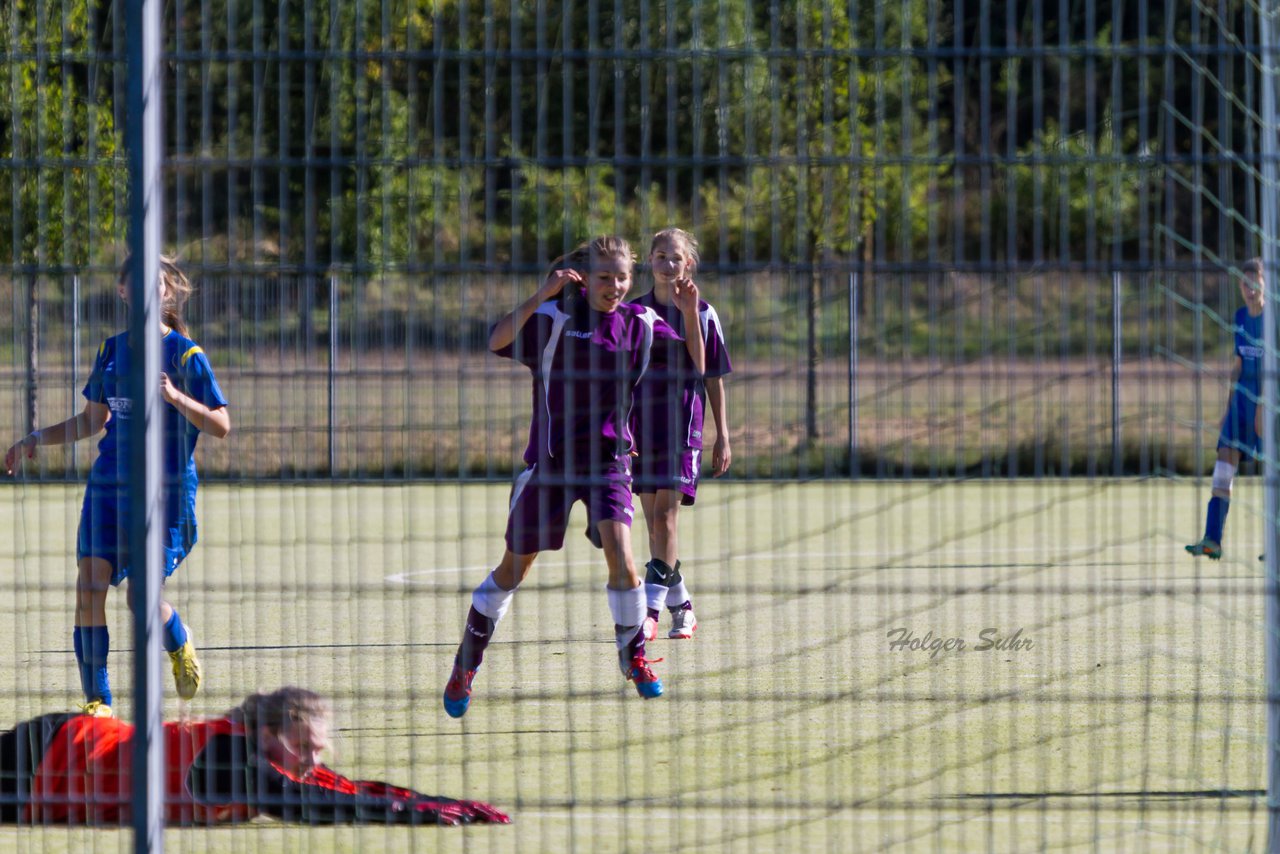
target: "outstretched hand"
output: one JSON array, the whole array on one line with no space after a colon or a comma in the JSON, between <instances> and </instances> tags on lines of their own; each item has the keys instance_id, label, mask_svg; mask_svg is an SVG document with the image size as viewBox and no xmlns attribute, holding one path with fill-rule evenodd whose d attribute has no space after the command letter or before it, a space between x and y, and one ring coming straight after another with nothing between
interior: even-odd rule
<instances>
[{"instance_id":1,"label":"outstretched hand","mask_svg":"<svg viewBox=\"0 0 1280 854\"><path fill-rule=\"evenodd\" d=\"M20 459L24 457L29 460L34 459L38 445L37 438L33 432L8 448L4 457L5 474L12 476Z\"/></svg>"},{"instance_id":2,"label":"outstretched hand","mask_svg":"<svg viewBox=\"0 0 1280 854\"><path fill-rule=\"evenodd\" d=\"M461 824L486 823L508 824L512 822L509 816L483 801L422 798L412 802L409 807L411 814L411 823L433 823L456 826Z\"/></svg>"}]
</instances>

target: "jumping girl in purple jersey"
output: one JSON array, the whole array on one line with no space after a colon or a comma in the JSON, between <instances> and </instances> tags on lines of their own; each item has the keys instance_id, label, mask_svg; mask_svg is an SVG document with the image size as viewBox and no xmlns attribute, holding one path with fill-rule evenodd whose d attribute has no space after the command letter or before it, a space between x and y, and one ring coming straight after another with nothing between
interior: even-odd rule
<instances>
[{"instance_id":1,"label":"jumping girl in purple jersey","mask_svg":"<svg viewBox=\"0 0 1280 854\"><path fill-rule=\"evenodd\" d=\"M705 407L709 400L716 431L712 457L712 475L718 477L728 470L731 460L723 379L732 370L719 318L711 304L700 300L696 321L705 343L705 372L703 376L651 371L637 390L635 421L639 452L633 489L640 497L648 530L651 559L646 565L647 614L643 631L647 640L656 638L661 610L665 604L672 615L669 638L690 639L697 627L691 598L682 576L678 547L677 522L679 507L695 502L704 442ZM680 333L688 328L673 299L677 289L690 284L698 263L697 240L679 228L668 228L656 234L651 242L649 259L654 281L653 290L632 303L652 309Z\"/></svg>"},{"instance_id":2,"label":"jumping girl in purple jersey","mask_svg":"<svg viewBox=\"0 0 1280 854\"><path fill-rule=\"evenodd\" d=\"M683 285L673 294L690 330L683 347L670 350L660 344L681 337L651 310L622 302L632 284L634 254L622 238L607 236L596 239L562 259L535 294L491 328L490 351L530 367L533 375L533 408L529 444L523 457L528 467L517 477L511 493L505 551L499 564L474 591L462 641L444 693L444 710L454 718L466 713L475 676L493 632L540 551L562 548L571 504L582 500L588 508L588 539L603 551L608 569L607 594L621 669L645 699L662 695L662 685L645 656L645 640L641 630L645 614L644 590L634 565L629 534L632 515L630 460L635 446L629 425L634 389L649 370L670 370L664 361L676 357L690 374L700 375L704 367L704 347L697 318L698 296L694 284ZM569 286L568 300L555 299Z\"/></svg>"}]
</instances>

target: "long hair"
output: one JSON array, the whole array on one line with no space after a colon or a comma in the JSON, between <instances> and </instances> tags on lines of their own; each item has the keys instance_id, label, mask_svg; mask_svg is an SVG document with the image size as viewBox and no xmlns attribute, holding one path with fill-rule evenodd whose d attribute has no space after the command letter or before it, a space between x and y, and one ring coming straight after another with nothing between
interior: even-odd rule
<instances>
[{"instance_id":1,"label":"long hair","mask_svg":"<svg viewBox=\"0 0 1280 854\"><path fill-rule=\"evenodd\" d=\"M176 330L184 336L188 336L188 330L182 315L183 308L193 292L194 288L189 279L179 266L176 258L162 254L159 259L159 275L165 286L165 296L161 306L162 322L167 326ZM132 272L132 256L123 262L118 279L125 284Z\"/></svg>"},{"instance_id":2,"label":"long hair","mask_svg":"<svg viewBox=\"0 0 1280 854\"><path fill-rule=\"evenodd\" d=\"M557 269L570 269L579 273L585 280L589 273L590 261L590 254L587 243L583 243L553 260L550 264L547 272L548 276ZM582 288L571 283L562 290L557 299L564 310L569 311L571 304L576 301L584 298Z\"/></svg>"},{"instance_id":3,"label":"long hair","mask_svg":"<svg viewBox=\"0 0 1280 854\"><path fill-rule=\"evenodd\" d=\"M574 270L585 276L589 269L590 257L588 244L584 243L554 259L549 266L548 275L556 269L566 268Z\"/></svg>"},{"instance_id":4,"label":"long hair","mask_svg":"<svg viewBox=\"0 0 1280 854\"><path fill-rule=\"evenodd\" d=\"M679 228L669 227L654 234L649 251L651 255L659 240L666 239L678 245L682 245L682 250L689 260L690 272L696 271L700 259L697 240L692 234Z\"/></svg>"},{"instance_id":5,"label":"long hair","mask_svg":"<svg viewBox=\"0 0 1280 854\"><path fill-rule=\"evenodd\" d=\"M241 723L251 738L255 736L259 727L266 727L270 732L279 733L288 723L330 718L331 706L324 697L307 689L294 686L286 686L269 693L257 693L249 696L238 706L227 713L231 720Z\"/></svg>"}]
</instances>

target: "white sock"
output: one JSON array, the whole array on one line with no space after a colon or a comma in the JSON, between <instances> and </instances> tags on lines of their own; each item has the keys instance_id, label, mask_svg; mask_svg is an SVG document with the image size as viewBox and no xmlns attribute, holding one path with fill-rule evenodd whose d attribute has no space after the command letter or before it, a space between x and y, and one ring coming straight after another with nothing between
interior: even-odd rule
<instances>
[{"instance_id":1,"label":"white sock","mask_svg":"<svg viewBox=\"0 0 1280 854\"><path fill-rule=\"evenodd\" d=\"M648 609L660 612L667 600L669 588L664 585L645 582L644 587L647 600L647 605Z\"/></svg>"},{"instance_id":2,"label":"white sock","mask_svg":"<svg viewBox=\"0 0 1280 854\"><path fill-rule=\"evenodd\" d=\"M494 579L492 571L481 584L473 592L472 603L476 610L493 620L495 624L501 620L510 606L515 590L503 590Z\"/></svg>"},{"instance_id":3,"label":"white sock","mask_svg":"<svg viewBox=\"0 0 1280 854\"><path fill-rule=\"evenodd\" d=\"M684 581L682 580L675 585L671 586L665 600L672 607L679 607L690 601L690 597Z\"/></svg>"},{"instance_id":4,"label":"white sock","mask_svg":"<svg viewBox=\"0 0 1280 854\"><path fill-rule=\"evenodd\" d=\"M617 647L621 651L631 642L638 633L646 615L645 608L645 591L641 585L629 590L616 590L612 588L606 588L610 609L615 625L622 628L615 632Z\"/></svg>"}]
</instances>

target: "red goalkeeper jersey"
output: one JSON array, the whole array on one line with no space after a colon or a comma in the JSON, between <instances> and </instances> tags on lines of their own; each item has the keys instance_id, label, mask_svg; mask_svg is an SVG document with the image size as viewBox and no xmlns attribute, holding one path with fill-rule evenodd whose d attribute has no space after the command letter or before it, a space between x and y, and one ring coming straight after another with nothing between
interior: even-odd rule
<instances>
[{"instance_id":1,"label":"red goalkeeper jersey","mask_svg":"<svg viewBox=\"0 0 1280 854\"><path fill-rule=\"evenodd\" d=\"M225 717L192 722L165 724L165 822L174 825L203 825L247 820L259 814L310 824L355 823L462 824L476 822L508 823L508 816L483 802L428 795L377 781L351 780L321 765L300 777L260 757L241 723ZM131 821L133 726L114 719L72 715L49 715L19 724L0 738L0 820L52 824L121 824Z\"/></svg>"},{"instance_id":2,"label":"red goalkeeper jersey","mask_svg":"<svg viewBox=\"0 0 1280 854\"><path fill-rule=\"evenodd\" d=\"M36 769L25 818L31 822L117 824L131 820L133 726L115 719L73 715L53 737ZM166 822L176 824L200 824L249 819L258 811L247 804L206 804L196 801L187 782L195 758L201 754L210 738L216 735L243 735L243 728L227 718L184 723L164 723L166 772Z\"/></svg>"}]
</instances>

